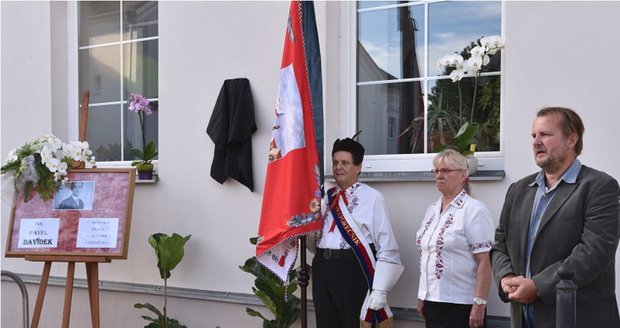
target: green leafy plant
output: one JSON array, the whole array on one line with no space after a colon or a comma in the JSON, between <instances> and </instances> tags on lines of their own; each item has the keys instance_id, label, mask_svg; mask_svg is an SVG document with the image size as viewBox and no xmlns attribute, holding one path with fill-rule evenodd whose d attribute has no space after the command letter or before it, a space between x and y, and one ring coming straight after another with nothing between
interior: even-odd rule
<instances>
[{"instance_id":1,"label":"green leafy plant","mask_svg":"<svg viewBox=\"0 0 620 328\"><path fill-rule=\"evenodd\" d=\"M171 236L161 233L156 233L149 236L148 241L150 245L154 248L158 261L157 265L159 270L160 276L164 281L164 300L163 313L154 306L149 303L138 303L134 304L134 308L141 309L146 308L158 316L155 318L145 315L141 317L151 322L144 328L188 328L182 325L175 319L169 318L167 312L167 280L171 277L171 272L180 262L184 256L184 247L186 243L191 237L191 235L183 237L175 233Z\"/></svg>"},{"instance_id":2,"label":"green leafy plant","mask_svg":"<svg viewBox=\"0 0 620 328\"><path fill-rule=\"evenodd\" d=\"M240 269L255 276L255 287L251 287L254 293L270 311L274 315L275 319L268 319L259 312L250 308L246 308L246 313L251 316L258 317L263 320L263 328L287 328L292 326L297 319L300 313L300 299L293 294L297 289L298 285L297 276L297 269L290 269L288 281L284 284L277 276L262 265L257 260L255 256L246 260L245 264L239 267ZM258 238L251 238L250 242L255 245Z\"/></svg>"},{"instance_id":3,"label":"green leafy plant","mask_svg":"<svg viewBox=\"0 0 620 328\"><path fill-rule=\"evenodd\" d=\"M465 122L461 127L457 133L452 137L450 141L438 147L436 151L441 151L447 148L453 148L461 154L465 156L472 156L475 150L475 145L474 140L479 128L478 125L470 125L469 122Z\"/></svg>"},{"instance_id":4,"label":"green leafy plant","mask_svg":"<svg viewBox=\"0 0 620 328\"><path fill-rule=\"evenodd\" d=\"M135 158L139 159L132 162L131 165L136 167L137 170L152 170L153 168L152 160L156 158L158 154L155 143L154 141L150 141L145 147L143 152L139 149L135 148L131 149L131 151L135 157Z\"/></svg>"}]
</instances>

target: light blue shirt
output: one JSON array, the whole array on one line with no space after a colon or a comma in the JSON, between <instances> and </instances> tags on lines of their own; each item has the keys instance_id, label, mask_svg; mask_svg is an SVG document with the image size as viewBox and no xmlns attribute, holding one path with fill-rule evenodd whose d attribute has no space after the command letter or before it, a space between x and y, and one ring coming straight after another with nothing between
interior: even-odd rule
<instances>
[{"instance_id":1,"label":"light blue shirt","mask_svg":"<svg viewBox=\"0 0 620 328\"><path fill-rule=\"evenodd\" d=\"M570 184L574 184L581 169L581 164L579 160L575 159L556 184L550 188L546 186L544 171L540 171L533 182L529 186L538 185L532 209L527 242L526 273L526 278L531 278L530 265L530 260L531 252L541 219L547 208L554 196L558 185L563 182ZM534 313L534 307L526 305L524 307L526 323L530 328L535 328Z\"/></svg>"}]
</instances>

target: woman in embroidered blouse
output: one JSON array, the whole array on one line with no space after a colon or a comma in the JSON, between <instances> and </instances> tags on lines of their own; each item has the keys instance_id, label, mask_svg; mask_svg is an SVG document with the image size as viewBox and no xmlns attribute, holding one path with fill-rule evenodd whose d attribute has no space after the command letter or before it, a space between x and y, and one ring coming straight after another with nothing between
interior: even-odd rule
<instances>
[{"instance_id":1,"label":"woman in embroidered blouse","mask_svg":"<svg viewBox=\"0 0 620 328\"><path fill-rule=\"evenodd\" d=\"M468 171L466 157L449 148L436 155L433 162L436 187L441 193L440 199L429 206L416 237L416 244L420 253L420 278L418 292L418 314L425 319L427 328L486 327L486 303L491 281L491 270L489 258L489 252L493 242L494 225L490 213L485 204L469 195Z\"/></svg>"}]
</instances>

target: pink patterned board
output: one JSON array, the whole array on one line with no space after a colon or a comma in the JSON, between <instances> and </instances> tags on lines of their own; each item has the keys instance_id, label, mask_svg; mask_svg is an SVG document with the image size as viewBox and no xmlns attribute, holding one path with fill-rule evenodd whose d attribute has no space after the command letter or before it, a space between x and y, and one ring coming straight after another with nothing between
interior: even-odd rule
<instances>
[{"instance_id":1,"label":"pink patterned board","mask_svg":"<svg viewBox=\"0 0 620 328\"><path fill-rule=\"evenodd\" d=\"M70 170L68 174L69 182L58 189L53 199L46 202L41 199L37 193L26 203L21 195L14 200L7 242L6 257L23 257L32 255L97 256L113 259L126 259L127 257L135 177L135 169L112 168L108 169L88 169Z\"/></svg>"}]
</instances>

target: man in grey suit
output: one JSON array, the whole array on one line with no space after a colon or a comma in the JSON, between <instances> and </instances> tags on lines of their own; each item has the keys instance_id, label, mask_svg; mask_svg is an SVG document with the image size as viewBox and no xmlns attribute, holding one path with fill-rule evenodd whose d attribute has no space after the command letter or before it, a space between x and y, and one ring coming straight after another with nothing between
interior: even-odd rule
<instances>
[{"instance_id":1,"label":"man in grey suit","mask_svg":"<svg viewBox=\"0 0 620 328\"><path fill-rule=\"evenodd\" d=\"M507 193L495 237L495 243L490 253L494 277L501 299L505 302L511 302L511 328L556 328L556 284L560 281L557 272L561 264L567 264L573 272L573 280L577 287L577 327L620 327L620 321L615 293L615 255L620 237L620 189L616 180L604 173L581 164L577 158L583 147L583 124L579 116L571 109L559 107L548 107L539 111L532 127L533 148L536 164L542 169L539 173L528 176L511 185Z\"/></svg>"},{"instance_id":2,"label":"man in grey suit","mask_svg":"<svg viewBox=\"0 0 620 328\"><path fill-rule=\"evenodd\" d=\"M82 182L72 182L70 187L71 189L72 195L64 199L60 204L58 208L61 209L84 209L84 203L80 196L82 188Z\"/></svg>"}]
</instances>

